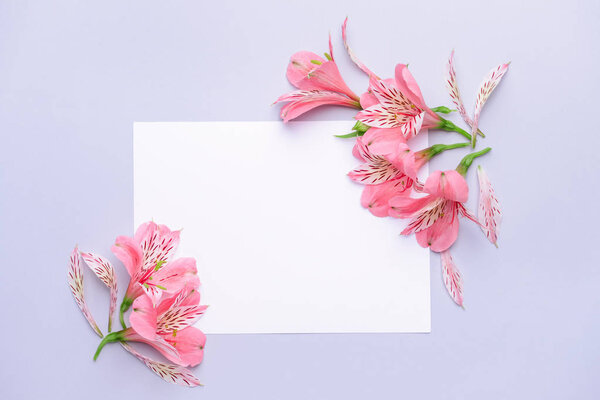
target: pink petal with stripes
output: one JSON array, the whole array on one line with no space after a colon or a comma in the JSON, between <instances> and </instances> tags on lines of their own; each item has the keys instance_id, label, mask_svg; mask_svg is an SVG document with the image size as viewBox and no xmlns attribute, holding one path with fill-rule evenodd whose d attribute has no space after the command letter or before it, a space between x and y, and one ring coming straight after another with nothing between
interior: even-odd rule
<instances>
[{"instance_id":1,"label":"pink petal with stripes","mask_svg":"<svg viewBox=\"0 0 600 400\"><path fill-rule=\"evenodd\" d=\"M401 128L402 134L406 140L410 139L416 136L421 130L425 116L425 112L420 113L420 114L410 117L406 122Z\"/></svg>"},{"instance_id":2,"label":"pink petal with stripes","mask_svg":"<svg viewBox=\"0 0 600 400\"><path fill-rule=\"evenodd\" d=\"M481 228L490 242L497 246L498 233L502 219L502 214L499 203L497 199L493 188L485 170L480 166L478 166L477 171L480 191L478 213L478 218Z\"/></svg>"},{"instance_id":3,"label":"pink petal with stripes","mask_svg":"<svg viewBox=\"0 0 600 400\"><path fill-rule=\"evenodd\" d=\"M68 274L68 283L76 302L93 330L97 333L99 337L103 337L102 333L94 319L85 301L84 290L83 275L80 263L79 252L76 245L72 253L71 252Z\"/></svg>"},{"instance_id":4,"label":"pink petal with stripes","mask_svg":"<svg viewBox=\"0 0 600 400\"><path fill-rule=\"evenodd\" d=\"M472 143L475 144L477 135L475 134L478 130L478 126L480 114L485 103L493 91L497 86L507 71L509 65L507 62L506 64L502 64L491 70L481 84L478 91L473 119L472 130Z\"/></svg>"},{"instance_id":5,"label":"pink petal with stripes","mask_svg":"<svg viewBox=\"0 0 600 400\"><path fill-rule=\"evenodd\" d=\"M375 155L370 152L368 147L361 139L357 143L359 154L366 162L348 173L351 179L356 182L369 185L378 184L403 177L404 173L397 168L383 156Z\"/></svg>"},{"instance_id":6,"label":"pink petal with stripes","mask_svg":"<svg viewBox=\"0 0 600 400\"><path fill-rule=\"evenodd\" d=\"M375 74L362 63L354 53L352 49L349 47L347 39L347 28L348 16L344 21L342 28L342 33L343 43L346 50L349 56L354 63L366 74L370 77L375 77L373 78L380 79Z\"/></svg>"},{"instance_id":7,"label":"pink petal with stripes","mask_svg":"<svg viewBox=\"0 0 600 400\"><path fill-rule=\"evenodd\" d=\"M173 331L179 331L194 324L204 313L208 306L204 305L190 305L192 306L175 307L168 310L163 314L159 316L159 318L156 330L158 334L167 334Z\"/></svg>"},{"instance_id":8,"label":"pink petal with stripes","mask_svg":"<svg viewBox=\"0 0 600 400\"><path fill-rule=\"evenodd\" d=\"M354 108L360 108L359 103L341 94L329 91L315 90L299 90L281 96L274 102L290 102L282 107L280 115L285 123L317 107L325 105L336 105Z\"/></svg>"},{"instance_id":9,"label":"pink petal with stripes","mask_svg":"<svg viewBox=\"0 0 600 400\"><path fill-rule=\"evenodd\" d=\"M114 269L109 261L101 256L90 253L81 252L81 255L87 265L96 275L110 290L109 320L108 323L108 332L112 332L112 323L117 301L117 282Z\"/></svg>"},{"instance_id":10,"label":"pink petal with stripes","mask_svg":"<svg viewBox=\"0 0 600 400\"><path fill-rule=\"evenodd\" d=\"M463 288L462 277L454 262L449 250L447 250L441 253L442 277L447 290L450 296L451 296L455 303L462 307L463 305Z\"/></svg>"},{"instance_id":11,"label":"pink petal with stripes","mask_svg":"<svg viewBox=\"0 0 600 400\"><path fill-rule=\"evenodd\" d=\"M451 98L457 110L463 119L469 126L473 126L473 121L468 115L464 106L457 83L455 70L454 65L454 50L452 50L451 54L448 61L446 71L446 84Z\"/></svg>"},{"instance_id":12,"label":"pink petal with stripes","mask_svg":"<svg viewBox=\"0 0 600 400\"><path fill-rule=\"evenodd\" d=\"M143 355L137 351L130 345L126 343L121 343L125 350L132 354L145 364L151 370L165 381L178 385L190 387L194 387L202 385L198 379L191 372L191 371L184 367L172 364L160 362L153 360L148 357Z\"/></svg>"}]
</instances>

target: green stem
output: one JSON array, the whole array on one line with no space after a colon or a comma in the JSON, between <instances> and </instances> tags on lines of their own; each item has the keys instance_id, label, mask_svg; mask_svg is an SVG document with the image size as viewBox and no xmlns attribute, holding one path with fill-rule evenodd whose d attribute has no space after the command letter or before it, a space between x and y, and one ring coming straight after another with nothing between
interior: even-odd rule
<instances>
[{"instance_id":1,"label":"green stem","mask_svg":"<svg viewBox=\"0 0 600 400\"><path fill-rule=\"evenodd\" d=\"M448 145L442 144L437 144L429 147L426 151L430 159L431 158L435 156L444 151L452 149L465 147L469 145L471 143L465 142L460 142L462 143L457 143Z\"/></svg>"},{"instance_id":2,"label":"green stem","mask_svg":"<svg viewBox=\"0 0 600 400\"><path fill-rule=\"evenodd\" d=\"M120 341L124 341L125 339L125 328L124 330L116 332L111 333L105 336L100 343L94 355L93 360L96 361L100 353L104 346L108 343Z\"/></svg>"},{"instance_id":3,"label":"green stem","mask_svg":"<svg viewBox=\"0 0 600 400\"><path fill-rule=\"evenodd\" d=\"M452 122L443 118L440 117L440 122L438 126L437 125L437 129L448 131L456 132L462 135L466 138L471 142L472 140L471 134L470 134L463 129L457 126Z\"/></svg>"},{"instance_id":4,"label":"green stem","mask_svg":"<svg viewBox=\"0 0 600 400\"><path fill-rule=\"evenodd\" d=\"M126 297L124 297L121 304L119 314L119 319L123 329L126 329L127 327L124 320L124 313L129 309L133 302L133 299Z\"/></svg>"},{"instance_id":5,"label":"green stem","mask_svg":"<svg viewBox=\"0 0 600 400\"><path fill-rule=\"evenodd\" d=\"M468 170L475 158L479 157L491 151L491 147L488 147L480 151L471 153L466 156L461 160L456 169L461 175L465 176Z\"/></svg>"}]
</instances>

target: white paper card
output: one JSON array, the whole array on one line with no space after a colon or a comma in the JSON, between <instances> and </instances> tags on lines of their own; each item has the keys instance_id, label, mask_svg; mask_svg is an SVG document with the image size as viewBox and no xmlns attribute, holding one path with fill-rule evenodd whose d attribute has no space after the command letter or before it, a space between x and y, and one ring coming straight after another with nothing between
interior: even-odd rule
<instances>
[{"instance_id":1,"label":"white paper card","mask_svg":"<svg viewBox=\"0 0 600 400\"><path fill-rule=\"evenodd\" d=\"M134 123L134 204L135 226L150 219L183 231L178 255L196 257L201 281L202 303L211 305L197 326L207 333L305 333L328 332L430 332L429 251L418 246L415 239L399 236L405 222L396 219L375 217L360 205L361 187L345 175L360 163L352 155L353 139L342 139L332 136L349 132L353 123L347 121L271 122L224 122ZM416 139L426 143L426 137Z\"/></svg>"}]
</instances>

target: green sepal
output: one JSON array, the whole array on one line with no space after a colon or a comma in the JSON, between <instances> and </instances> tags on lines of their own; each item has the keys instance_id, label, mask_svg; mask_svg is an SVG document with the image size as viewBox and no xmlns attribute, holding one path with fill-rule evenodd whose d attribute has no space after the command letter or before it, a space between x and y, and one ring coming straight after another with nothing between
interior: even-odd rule
<instances>
[{"instance_id":1,"label":"green sepal","mask_svg":"<svg viewBox=\"0 0 600 400\"><path fill-rule=\"evenodd\" d=\"M457 110L453 109L449 109L448 107L444 106L438 106L440 107L431 108L432 111L438 113L448 114Z\"/></svg>"}]
</instances>

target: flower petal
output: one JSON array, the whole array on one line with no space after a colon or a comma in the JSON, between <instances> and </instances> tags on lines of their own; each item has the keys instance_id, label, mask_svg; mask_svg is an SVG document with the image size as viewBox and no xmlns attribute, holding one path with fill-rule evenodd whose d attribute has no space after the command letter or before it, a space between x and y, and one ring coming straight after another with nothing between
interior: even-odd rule
<instances>
[{"instance_id":1,"label":"flower petal","mask_svg":"<svg viewBox=\"0 0 600 400\"><path fill-rule=\"evenodd\" d=\"M342 26L342 33L343 43L349 56L354 63L366 74L370 77L374 77L378 79L376 75L365 66L356 56L352 50L349 46L347 42L347 27L348 17L346 17Z\"/></svg>"},{"instance_id":2,"label":"flower petal","mask_svg":"<svg viewBox=\"0 0 600 400\"><path fill-rule=\"evenodd\" d=\"M424 191L432 195L454 201L463 203L467 201L468 197L468 186L463 176L455 170L440 171L438 170L430 174L425 183Z\"/></svg>"},{"instance_id":3,"label":"flower petal","mask_svg":"<svg viewBox=\"0 0 600 400\"><path fill-rule=\"evenodd\" d=\"M148 296L142 295L135 299L132 306L132 312L129 319L130 320L131 328L142 337L148 340L155 340L156 336L157 322L157 313L151 299Z\"/></svg>"},{"instance_id":4,"label":"flower petal","mask_svg":"<svg viewBox=\"0 0 600 400\"><path fill-rule=\"evenodd\" d=\"M452 50L447 64L446 73L446 84L451 98L457 110L463 119L469 126L473 126L473 121L468 115L464 106L457 83L456 76L453 59L454 55L454 50Z\"/></svg>"},{"instance_id":5,"label":"flower petal","mask_svg":"<svg viewBox=\"0 0 600 400\"><path fill-rule=\"evenodd\" d=\"M420 114L410 117L405 124L401 126L402 134L407 140L416 136L421 130L425 115L425 112L420 113Z\"/></svg>"},{"instance_id":6,"label":"flower petal","mask_svg":"<svg viewBox=\"0 0 600 400\"><path fill-rule=\"evenodd\" d=\"M418 198L414 198L401 196L390 199L389 203L391 208L389 214L391 216L397 218L410 218L437 206L440 201L433 196L429 195L427 196Z\"/></svg>"},{"instance_id":7,"label":"flower petal","mask_svg":"<svg viewBox=\"0 0 600 400\"><path fill-rule=\"evenodd\" d=\"M501 64L489 72L482 82L479 88L476 100L475 109L473 117L472 132L472 138L474 144L477 136L476 133L478 130L478 126L480 114L485 103L493 91L500 82L505 73L507 72L509 64L505 63L506 64Z\"/></svg>"},{"instance_id":8,"label":"flower petal","mask_svg":"<svg viewBox=\"0 0 600 400\"><path fill-rule=\"evenodd\" d=\"M367 185L363 190L361 197L361 205L369 210L374 216L381 217L385 217L389 215L390 208L389 201L391 199L398 196L408 196L413 182L410 178L404 176L404 177L377 185Z\"/></svg>"},{"instance_id":9,"label":"flower petal","mask_svg":"<svg viewBox=\"0 0 600 400\"><path fill-rule=\"evenodd\" d=\"M109 320L108 323L108 332L111 332L114 313L116 309L117 297L117 282L114 268L108 260L101 256L90 253L81 252L81 255L85 262L96 275L110 290Z\"/></svg>"},{"instance_id":10,"label":"flower petal","mask_svg":"<svg viewBox=\"0 0 600 400\"><path fill-rule=\"evenodd\" d=\"M142 273L156 267L158 262L168 262L176 251L179 244L180 231L172 231L164 225L159 226L153 222L149 222L141 225L136 233L135 238L143 252Z\"/></svg>"},{"instance_id":11,"label":"flower petal","mask_svg":"<svg viewBox=\"0 0 600 400\"><path fill-rule=\"evenodd\" d=\"M397 87L409 101L423 111L429 109L426 105L422 94L416 81L408 69L408 66L404 64L398 64L395 69L395 75Z\"/></svg>"},{"instance_id":12,"label":"flower petal","mask_svg":"<svg viewBox=\"0 0 600 400\"><path fill-rule=\"evenodd\" d=\"M369 83L371 91L382 105L398 113L404 113L414 115L420 113L420 111L396 86L394 80L379 80L371 78Z\"/></svg>"},{"instance_id":13,"label":"flower petal","mask_svg":"<svg viewBox=\"0 0 600 400\"><path fill-rule=\"evenodd\" d=\"M441 218L443 218L446 201L444 199L438 198L432 201L426 197L419 199L415 199L421 201L425 206L413 216L406 228L400 233L403 235L408 235L412 233L417 233L426 230L432 226ZM401 198L393 198L390 202L394 215L402 215L397 211L402 209ZM426 248L428 244L419 243ZM419 241L419 237L416 238Z\"/></svg>"},{"instance_id":14,"label":"flower petal","mask_svg":"<svg viewBox=\"0 0 600 400\"><path fill-rule=\"evenodd\" d=\"M305 79L308 74L317 68L317 64L312 63L313 60L322 63L326 61L320 56L312 52L306 51L301 51L294 54L290 57L290 61L288 65L286 74L289 81L292 85L299 88L298 83Z\"/></svg>"},{"instance_id":15,"label":"flower petal","mask_svg":"<svg viewBox=\"0 0 600 400\"><path fill-rule=\"evenodd\" d=\"M130 276L133 277L137 274L142 264L143 254L139 244L132 238L125 236L120 236L116 238L115 243L111 248L111 250L116 257L123 263Z\"/></svg>"},{"instance_id":16,"label":"flower petal","mask_svg":"<svg viewBox=\"0 0 600 400\"><path fill-rule=\"evenodd\" d=\"M132 354L140 360L157 375L167 382L183 386L193 387L202 385L198 379L186 368L181 366L155 361L139 353L130 345L126 343L120 343L128 352Z\"/></svg>"},{"instance_id":17,"label":"flower petal","mask_svg":"<svg viewBox=\"0 0 600 400\"><path fill-rule=\"evenodd\" d=\"M201 363L203 359L205 343L206 343L206 336L202 331L194 327L188 327L180 331L177 331L175 335L170 335L168 341L172 342L179 351L182 366L195 366Z\"/></svg>"},{"instance_id":18,"label":"flower petal","mask_svg":"<svg viewBox=\"0 0 600 400\"><path fill-rule=\"evenodd\" d=\"M157 334L167 334L175 331L179 331L192 325L203 315L208 306L204 305L189 305L191 306L173 307L167 310L164 314L160 315L157 327Z\"/></svg>"},{"instance_id":19,"label":"flower petal","mask_svg":"<svg viewBox=\"0 0 600 400\"><path fill-rule=\"evenodd\" d=\"M94 331L101 337L103 337L102 333L94 319L85 301L84 291L83 276L81 268L78 247L76 246L71 254L68 273L68 283L72 293L79 308L80 308L86 319Z\"/></svg>"},{"instance_id":20,"label":"flower petal","mask_svg":"<svg viewBox=\"0 0 600 400\"><path fill-rule=\"evenodd\" d=\"M490 242L497 246L498 233L502 219L502 214L499 203L495 195L495 193L490 181L484 169L480 166L478 166L477 171L480 191L479 196L478 218L481 228Z\"/></svg>"},{"instance_id":21,"label":"flower petal","mask_svg":"<svg viewBox=\"0 0 600 400\"><path fill-rule=\"evenodd\" d=\"M454 262L449 250L447 250L441 253L441 260L443 281L450 296L451 296L455 303L462 307L463 305L463 286L462 277Z\"/></svg>"},{"instance_id":22,"label":"flower petal","mask_svg":"<svg viewBox=\"0 0 600 400\"><path fill-rule=\"evenodd\" d=\"M301 115L317 107L324 105L337 105L355 108L359 107L357 102L341 94L329 91L315 90L299 90L281 96L274 102L290 102L281 109L281 118L286 122L296 118Z\"/></svg>"},{"instance_id":23,"label":"flower petal","mask_svg":"<svg viewBox=\"0 0 600 400\"><path fill-rule=\"evenodd\" d=\"M384 128L391 128L400 127L410 119L413 115L408 113L404 114L397 113L395 109L388 108L381 104L377 104L361 111L354 118L371 127Z\"/></svg>"},{"instance_id":24,"label":"flower petal","mask_svg":"<svg viewBox=\"0 0 600 400\"><path fill-rule=\"evenodd\" d=\"M457 202L445 201L443 205L441 215L426 229L422 229L416 232L416 238L418 243L423 247L428 247L435 252L447 251L457 239L459 227Z\"/></svg>"},{"instance_id":25,"label":"flower petal","mask_svg":"<svg viewBox=\"0 0 600 400\"><path fill-rule=\"evenodd\" d=\"M302 90L320 90L336 92L347 96L355 101L359 101L359 97L349 88L342 78L336 63L333 61L325 61L320 65L309 73L305 78L297 82L297 87Z\"/></svg>"},{"instance_id":26,"label":"flower petal","mask_svg":"<svg viewBox=\"0 0 600 400\"><path fill-rule=\"evenodd\" d=\"M391 163L385 157L371 154L366 144L364 144L362 140L358 142L357 141L359 154L368 162L366 162L348 173L349 177L356 182L369 185L378 184L403 177L405 175Z\"/></svg>"}]
</instances>

